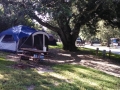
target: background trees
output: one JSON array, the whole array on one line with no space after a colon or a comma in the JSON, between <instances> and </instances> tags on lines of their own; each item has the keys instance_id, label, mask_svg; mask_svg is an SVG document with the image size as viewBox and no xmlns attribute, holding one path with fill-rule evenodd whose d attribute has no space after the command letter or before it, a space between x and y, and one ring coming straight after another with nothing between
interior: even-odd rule
<instances>
[{"instance_id":1,"label":"background trees","mask_svg":"<svg viewBox=\"0 0 120 90\"><path fill-rule=\"evenodd\" d=\"M103 21L99 21L98 24L98 29L99 31L96 36L102 40L102 41L106 41L110 38L117 37L115 38L120 38L120 32L119 28L115 27L114 28L109 25L107 26L105 26L106 22L102 20Z\"/></svg>"},{"instance_id":2,"label":"background trees","mask_svg":"<svg viewBox=\"0 0 120 90\"><path fill-rule=\"evenodd\" d=\"M101 40L101 43L104 43L105 41L106 44L110 42L107 42L111 39L109 38L120 38L120 29L119 28L114 26L113 28L111 25L105 25L107 24L105 20L100 20L100 22L99 20L97 24L96 22L96 28L98 30L94 33L89 32L91 31L91 28L90 28L85 25L82 27L81 28L79 36L81 36L81 38L87 41L91 41L92 39L97 38Z\"/></svg>"},{"instance_id":3,"label":"background trees","mask_svg":"<svg viewBox=\"0 0 120 90\"><path fill-rule=\"evenodd\" d=\"M3 0L1 0L0 9L0 31L2 31L16 25L22 24L23 25L35 26L34 25L33 21L32 23L33 20L26 14L25 13L24 9L19 6L19 4L20 2L13 1L11 0L12 1L6 0L1 1Z\"/></svg>"},{"instance_id":4,"label":"background trees","mask_svg":"<svg viewBox=\"0 0 120 90\"><path fill-rule=\"evenodd\" d=\"M9 17L11 16L12 24L13 26L22 22L20 18L22 18L23 21L26 21L25 19L23 20L23 18L27 17L27 20L31 20L35 19L38 23L57 33L60 37L63 43L63 49L72 51L76 50L75 43L76 38L77 38L79 33L81 29L81 27L85 26L89 28L89 32L85 32L88 33L94 34L98 31L97 28L97 22L101 20L105 20L106 21L106 25L115 26L113 25L119 26L120 22L120 2L115 0L14 0L16 1L10 0L1 0L1 4L3 9L2 11L4 16Z\"/></svg>"}]
</instances>

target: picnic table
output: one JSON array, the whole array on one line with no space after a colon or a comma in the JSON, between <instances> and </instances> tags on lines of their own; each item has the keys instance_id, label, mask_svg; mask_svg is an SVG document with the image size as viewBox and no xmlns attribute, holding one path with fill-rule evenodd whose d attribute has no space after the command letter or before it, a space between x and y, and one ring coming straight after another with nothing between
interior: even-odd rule
<instances>
[{"instance_id":1,"label":"picnic table","mask_svg":"<svg viewBox=\"0 0 120 90\"><path fill-rule=\"evenodd\" d=\"M19 54L18 52L18 56L22 57L21 58L20 61L23 57L30 60L31 58L33 61L37 61L40 60L40 56L43 55L49 54L48 53L48 51L38 50L39 49L26 48L21 48L22 52L22 53Z\"/></svg>"}]
</instances>

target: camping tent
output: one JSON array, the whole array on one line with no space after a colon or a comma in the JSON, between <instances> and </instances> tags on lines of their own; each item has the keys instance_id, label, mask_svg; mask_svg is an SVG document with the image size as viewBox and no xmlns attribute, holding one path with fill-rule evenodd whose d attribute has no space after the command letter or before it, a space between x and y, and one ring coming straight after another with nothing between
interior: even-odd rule
<instances>
[{"instance_id":1,"label":"camping tent","mask_svg":"<svg viewBox=\"0 0 120 90\"><path fill-rule=\"evenodd\" d=\"M56 46L57 45L57 41L52 34L49 34L49 45Z\"/></svg>"},{"instance_id":2,"label":"camping tent","mask_svg":"<svg viewBox=\"0 0 120 90\"><path fill-rule=\"evenodd\" d=\"M36 47L38 49L43 50L44 45L45 46L48 47L49 41L49 35L44 31L40 30L38 31L32 28L26 26L20 25L13 27L6 30L0 33L0 50L4 50L16 52L21 48L29 48Z\"/></svg>"}]
</instances>

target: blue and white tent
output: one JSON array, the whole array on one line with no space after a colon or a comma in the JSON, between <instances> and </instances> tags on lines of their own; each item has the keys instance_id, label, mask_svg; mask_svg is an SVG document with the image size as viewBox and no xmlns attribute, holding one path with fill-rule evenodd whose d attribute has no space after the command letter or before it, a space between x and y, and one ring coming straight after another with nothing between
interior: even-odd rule
<instances>
[{"instance_id":1,"label":"blue and white tent","mask_svg":"<svg viewBox=\"0 0 120 90\"><path fill-rule=\"evenodd\" d=\"M16 52L22 47L29 47L27 48L32 47L36 47L41 50L42 50L45 45L47 47L49 43L49 35L44 31L40 30L38 31L32 28L26 26L20 25L17 26L13 27L6 30L0 33L0 50L4 50Z\"/></svg>"}]
</instances>

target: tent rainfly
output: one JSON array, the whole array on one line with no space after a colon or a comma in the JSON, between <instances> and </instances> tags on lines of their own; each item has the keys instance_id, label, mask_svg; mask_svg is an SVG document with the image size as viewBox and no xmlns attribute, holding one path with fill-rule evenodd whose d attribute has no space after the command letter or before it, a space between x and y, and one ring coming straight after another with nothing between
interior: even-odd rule
<instances>
[{"instance_id":1,"label":"tent rainfly","mask_svg":"<svg viewBox=\"0 0 120 90\"><path fill-rule=\"evenodd\" d=\"M19 25L14 27L13 27L6 30L0 33L0 50L10 51L15 52L19 51L20 48L31 48L35 47L40 50L44 50L43 49L44 46L48 48L49 40L49 35L44 31L40 30L38 31L34 29L27 26Z\"/></svg>"}]
</instances>

